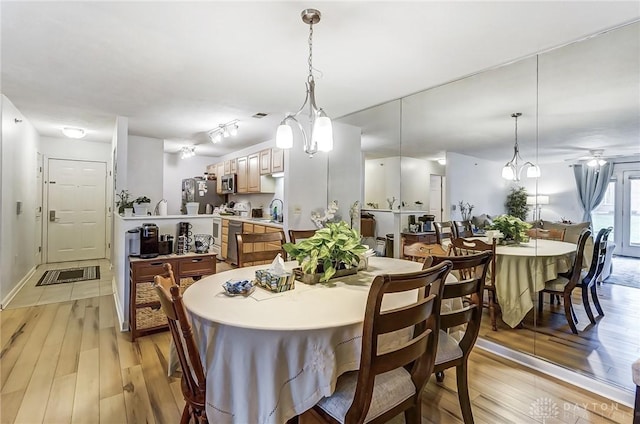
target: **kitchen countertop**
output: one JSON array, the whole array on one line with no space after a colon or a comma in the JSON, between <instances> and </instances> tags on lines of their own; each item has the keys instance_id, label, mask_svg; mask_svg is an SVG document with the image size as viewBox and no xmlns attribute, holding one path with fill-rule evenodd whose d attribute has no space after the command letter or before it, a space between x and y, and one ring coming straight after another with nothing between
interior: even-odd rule
<instances>
[{"instance_id":1,"label":"kitchen countertop","mask_svg":"<svg viewBox=\"0 0 640 424\"><path fill-rule=\"evenodd\" d=\"M263 225L283 229L283 224L278 222L273 221L268 218L259 218L243 217L232 215L218 215L222 218L231 220L235 221L244 222Z\"/></svg>"},{"instance_id":2,"label":"kitchen countertop","mask_svg":"<svg viewBox=\"0 0 640 424\"><path fill-rule=\"evenodd\" d=\"M151 219L155 220L170 219L189 219L208 218L210 219L220 215L206 214L200 214L196 215L147 215L135 216L126 217L121 215L117 215L122 219L126 221L141 220L147 220Z\"/></svg>"}]
</instances>

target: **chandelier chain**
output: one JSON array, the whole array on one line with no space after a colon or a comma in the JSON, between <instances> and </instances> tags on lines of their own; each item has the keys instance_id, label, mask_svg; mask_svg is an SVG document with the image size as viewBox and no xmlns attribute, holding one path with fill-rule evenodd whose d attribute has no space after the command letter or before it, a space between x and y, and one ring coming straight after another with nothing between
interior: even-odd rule
<instances>
[{"instance_id":1,"label":"chandelier chain","mask_svg":"<svg viewBox=\"0 0 640 424\"><path fill-rule=\"evenodd\" d=\"M310 27L309 32L308 44L309 46L309 56L308 60L309 70L308 81L310 82L314 80L312 72L313 68L312 64L313 46L313 23L310 23L309 26Z\"/></svg>"}]
</instances>

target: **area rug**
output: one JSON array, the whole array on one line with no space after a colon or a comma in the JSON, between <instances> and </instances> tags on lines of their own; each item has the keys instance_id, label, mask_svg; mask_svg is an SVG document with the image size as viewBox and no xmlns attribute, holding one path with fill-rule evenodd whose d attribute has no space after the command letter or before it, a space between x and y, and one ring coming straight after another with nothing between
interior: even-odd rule
<instances>
[{"instance_id":1,"label":"area rug","mask_svg":"<svg viewBox=\"0 0 640 424\"><path fill-rule=\"evenodd\" d=\"M44 286L58 284L75 282L89 280L95 280L100 279L100 266L89 266L85 267L73 268L57 270L49 270L45 272L36 285L37 286Z\"/></svg>"},{"instance_id":2,"label":"area rug","mask_svg":"<svg viewBox=\"0 0 640 424\"><path fill-rule=\"evenodd\" d=\"M612 259L612 272L609 277L605 281L605 283L621 285L640 289L640 259L622 256L614 256Z\"/></svg>"}]
</instances>

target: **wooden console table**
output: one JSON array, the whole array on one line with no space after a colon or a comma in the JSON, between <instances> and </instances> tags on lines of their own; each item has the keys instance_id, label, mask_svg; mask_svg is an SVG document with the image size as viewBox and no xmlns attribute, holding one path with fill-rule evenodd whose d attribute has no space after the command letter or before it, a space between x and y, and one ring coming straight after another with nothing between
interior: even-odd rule
<instances>
[{"instance_id":1,"label":"wooden console table","mask_svg":"<svg viewBox=\"0 0 640 424\"><path fill-rule=\"evenodd\" d=\"M165 330L168 328L167 319L162 309L158 298L153 287L153 277L163 273L163 263L171 264L176 280L183 291L194 282L205 276L216 273L216 253L203 254L189 253L184 255L163 255L150 259L142 259L135 257L130 257L130 282L129 321L132 341L141 336Z\"/></svg>"}]
</instances>

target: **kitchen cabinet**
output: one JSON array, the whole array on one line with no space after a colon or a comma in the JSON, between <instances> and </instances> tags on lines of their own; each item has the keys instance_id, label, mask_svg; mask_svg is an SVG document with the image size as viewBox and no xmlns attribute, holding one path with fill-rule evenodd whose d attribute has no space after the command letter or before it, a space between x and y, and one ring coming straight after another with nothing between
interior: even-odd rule
<instances>
[{"instance_id":1,"label":"kitchen cabinet","mask_svg":"<svg viewBox=\"0 0 640 424\"><path fill-rule=\"evenodd\" d=\"M132 342L138 337L168 329L167 318L161 307L160 301L153 287L153 276L164 273L163 264L167 263L171 264L176 283L180 285L182 292L195 282L204 276L215 274L216 270L216 253L202 254L189 253L185 255L165 255L151 259L143 259L130 257L130 288L129 319Z\"/></svg>"},{"instance_id":2,"label":"kitchen cabinet","mask_svg":"<svg viewBox=\"0 0 640 424\"><path fill-rule=\"evenodd\" d=\"M226 259L227 255L229 236L229 219L224 219L224 218L220 221L222 221L221 244L221 254L220 254L222 259Z\"/></svg>"},{"instance_id":3,"label":"kitchen cabinet","mask_svg":"<svg viewBox=\"0 0 640 424\"><path fill-rule=\"evenodd\" d=\"M259 152L260 162L260 174L262 175L271 174L272 170L272 149L266 149Z\"/></svg>"},{"instance_id":4,"label":"kitchen cabinet","mask_svg":"<svg viewBox=\"0 0 640 424\"><path fill-rule=\"evenodd\" d=\"M247 181L248 185L247 188L247 192L252 193L260 193L260 178L261 174L260 169L260 155L257 153L247 156Z\"/></svg>"},{"instance_id":5,"label":"kitchen cabinet","mask_svg":"<svg viewBox=\"0 0 640 424\"><path fill-rule=\"evenodd\" d=\"M224 173L226 174L230 174L237 173L237 159L233 158L235 159L231 159L224 162Z\"/></svg>"},{"instance_id":6,"label":"kitchen cabinet","mask_svg":"<svg viewBox=\"0 0 640 424\"><path fill-rule=\"evenodd\" d=\"M273 173L280 172L284 172L284 150L280 149L271 149L271 172Z\"/></svg>"},{"instance_id":7,"label":"kitchen cabinet","mask_svg":"<svg viewBox=\"0 0 640 424\"><path fill-rule=\"evenodd\" d=\"M216 192L219 194L223 194L222 191L222 175L224 175L224 163L222 162L217 164L216 165L216 175L217 179L216 184Z\"/></svg>"},{"instance_id":8,"label":"kitchen cabinet","mask_svg":"<svg viewBox=\"0 0 640 424\"><path fill-rule=\"evenodd\" d=\"M243 223L243 233L264 233L279 232L283 230L281 228L258 224ZM264 251L267 250L279 249L280 245L276 243L254 243L252 244L244 245L242 250L246 253ZM244 266L269 264L274 260L264 260L266 261L247 262Z\"/></svg>"},{"instance_id":9,"label":"kitchen cabinet","mask_svg":"<svg viewBox=\"0 0 640 424\"><path fill-rule=\"evenodd\" d=\"M248 193L248 174L247 157L241 157L237 159L237 170L236 175L237 173L236 183L237 193Z\"/></svg>"}]
</instances>

